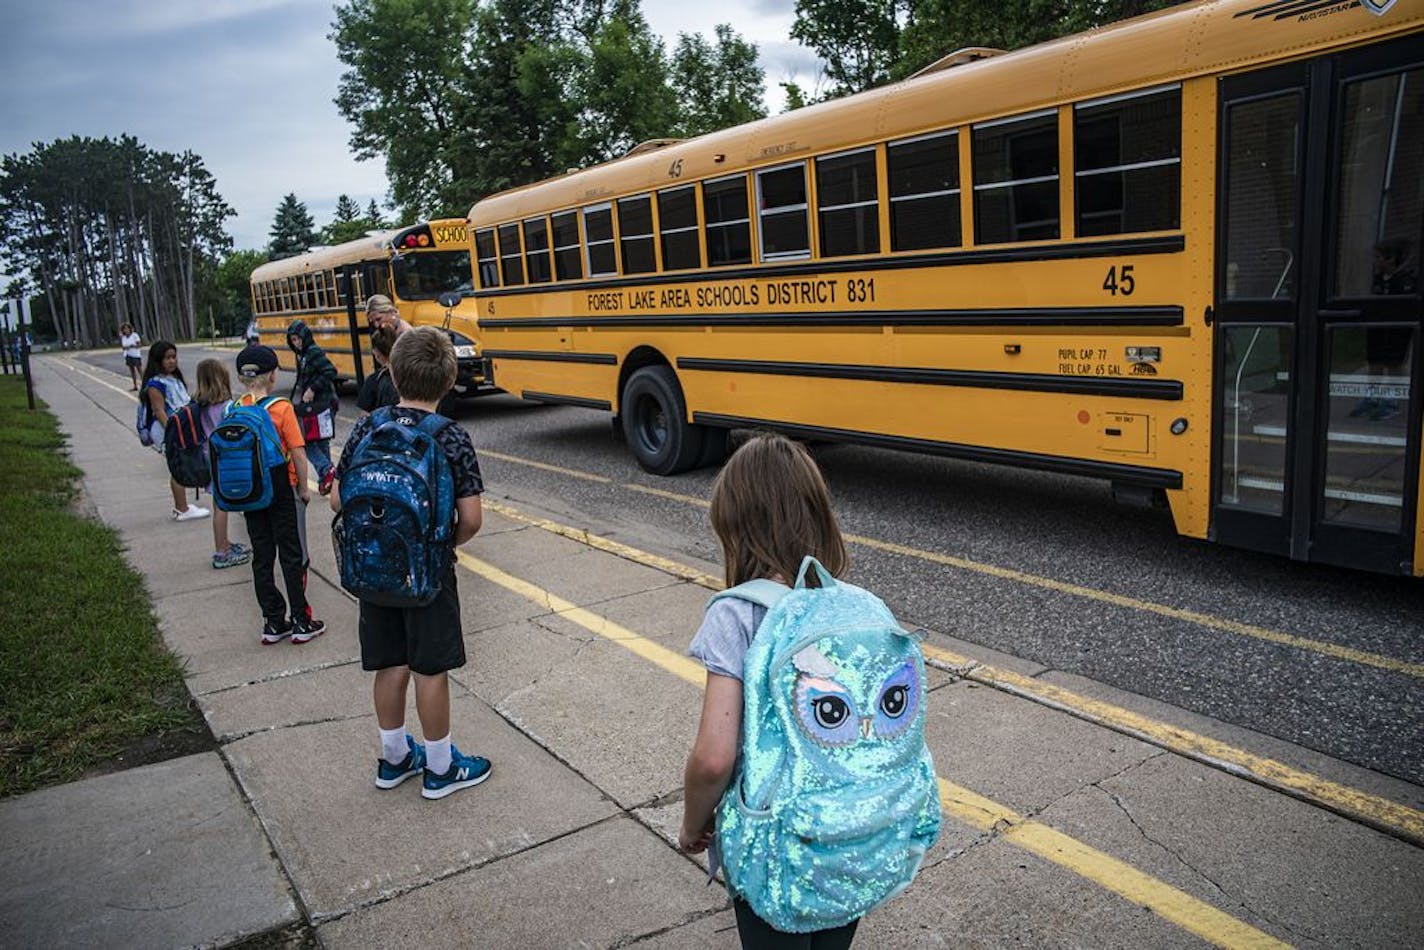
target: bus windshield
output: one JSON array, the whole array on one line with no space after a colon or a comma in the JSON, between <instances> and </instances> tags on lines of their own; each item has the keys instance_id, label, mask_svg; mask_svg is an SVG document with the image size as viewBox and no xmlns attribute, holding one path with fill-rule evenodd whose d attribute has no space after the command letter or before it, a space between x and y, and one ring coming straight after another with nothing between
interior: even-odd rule
<instances>
[{"instance_id":1,"label":"bus windshield","mask_svg":"<svg viewBox=\"0 0 1424 950\"><path fill-rule=\"evenodd\" d=\"M472 292L472 275L469 251L432 251L416 253L408 253L395 257L392 262L395 291L400 298L409 300L434 299L444 292L453 291L468 294Z\"/></svg>"}]
</instances>

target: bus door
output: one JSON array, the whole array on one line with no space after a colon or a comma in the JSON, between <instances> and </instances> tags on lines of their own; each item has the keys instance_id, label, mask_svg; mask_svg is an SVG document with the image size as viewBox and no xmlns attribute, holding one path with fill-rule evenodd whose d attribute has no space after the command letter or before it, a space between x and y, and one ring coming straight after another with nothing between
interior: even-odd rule
<instances>
[{"instance_id":1,"label":"bus door","mask_svg":"<svg viewBox=\"0 0 1424 950\"><path fill-rule=\"evenodd\" d=\"M1223 543L1309 560L1392 573L1411 573L1416 531L1421 425L1421 351L1424 341L1419 278L1424 221L1424 37L1416 36L1364 49L1225 79L1220 84L1213 473L1213 538Z\"/></svg>"}]
</instances>

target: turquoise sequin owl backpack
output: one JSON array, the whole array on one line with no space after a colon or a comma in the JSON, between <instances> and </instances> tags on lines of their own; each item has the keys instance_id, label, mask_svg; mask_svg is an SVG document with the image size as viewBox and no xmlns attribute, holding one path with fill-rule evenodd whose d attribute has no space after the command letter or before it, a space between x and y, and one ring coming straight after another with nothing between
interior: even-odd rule
<instances>
[{"instance_id":1,"label":"turquoise sequin owl backpack","mask_svg":"<svg viewBox=\"0 0 1424 950\"><path fill-rule=\"evenodd\" d=\"M941 813L934 764L924 741L924 661L916 640L899 626L881 600L863 589L836 580L813 558L806 557L792 589L767 581L751 581L714 596L744 599L769 608L744 659L743 745L737 770L718 807L716 841L728 888L778 931L801 933L843 926L900 892L910 883L939 832ZM805 586L806 572L814 567L821 581L819 589Z\"/></svg>"}]
</instances>

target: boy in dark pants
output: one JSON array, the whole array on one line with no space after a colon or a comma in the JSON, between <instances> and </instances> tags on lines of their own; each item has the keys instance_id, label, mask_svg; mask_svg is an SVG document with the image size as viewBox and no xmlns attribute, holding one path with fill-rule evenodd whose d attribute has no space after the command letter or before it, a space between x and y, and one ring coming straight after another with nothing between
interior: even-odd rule
<instances>
[{"instance_id":1,"label":"boy in dark pants","mask_svg":"<svg viewBox=\"0 0 1424 950\"><path fill-rule=\"evenodd\" d=\"M422 773L422 797L434 800L485 781L492 769L487 758L464 755L451 744L448 671L465 665L465 656L453 550L436 599L424 607L395 608L360 601L359 635L363 669L376 672L373 695L382 748L375 779L378 788L390 789ZM401 400L392 411L394 421L418 426L453 385L457 374L455 352L447 334L433 327L420 327L401 333L390 354L389 372ZM482 481L474 448L466 431L450 422L435 436L448 461L455 492L455 546L467 542L482 526ZM348 462L372 426L372 415L360 420L350 434L335 471L337 485L329 496L333 511L341 511L340 484ZM418 744L405 732L406 688L414 677L416 706L426 744Z\"/></svg>"},{"instance_id":2,"label":"boy in dark pants","mask_svg":"<svg viewBox=\"0 0 1424 950\"><path fill-rule=\"evenodd\" d=\"M325 632L325 623L314 618L305 594L307 563L305 512L310 497L305 447L291 402L278 398L267 406L288 463L272 470L273 497L269 508L244 512L252 553L252 566L256 596L265 620L260 642L268 646L288 639L300 645ZM269 395L276 384L278 361L272 348L255 344L244 349L237 358L238 376L246 392L234 402L251 406ZM279 562L287 594L285 601L273 580L274 561Z\"/></svg>"}]
</instances>

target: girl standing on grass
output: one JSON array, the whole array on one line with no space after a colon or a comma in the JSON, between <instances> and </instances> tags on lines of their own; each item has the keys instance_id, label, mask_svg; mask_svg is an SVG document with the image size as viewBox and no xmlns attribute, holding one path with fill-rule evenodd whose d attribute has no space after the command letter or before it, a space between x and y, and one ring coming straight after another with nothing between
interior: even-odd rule
<instances>
[{"instance_id":1,"label":"girl standing on grass","mask_svg":"<svg viewBox=\"0 0 1424 950\"><path fill-rule=\"evenodd\" d=\"M163 453L164 431L170 414L190 401L184 378L178 366L178 355L174 343L159 339L151 345L143 375L143 383L139 398L145 401L149 411L150 431L153 446L159 453ZM185 488L169 477L173 503L171 515L174 521L198 520L210 516L210 510L187 501Z\"/></svg>"},{"instance_id":2,"label":"girl standing on grass","mask_svg":"<svg viewBox=\"0 0 1424 950\"><path fill-rule=\"evenodd\" d=\"M199 407L205 439L221 422L232 401L231 380L227 368L217 359L207 358L199 362L196 373L197 381L193 399ZM250 548L229 539L228 532L228 512L216 507L213 512L214 551L211 564L216 570L248 563L253 555ZM213 486L209 484L209 495L213 494Z\"/></svg>"},{"instance_id":3,"label":"girl standing on grass","mask_svg":"<svg viewBox=\"0 0 1424 950\"><path fill-rule=\"evenodd\" d=\"M831 505L829 491L815 462L801 445L776 434L757 434L735 452L719 474L712 491L710 519L724 554L726 584L729 588L761 577L785 585L796 577L804 556L813 555L830 574L839 578L848 566L848 554ZM698 732L685 767L684 815L678 837L679 847L687 853L703 852L714 839L716 807L734 775L742 745L743 663L767 609L744 599L725 598L712 602L688 652L707 668L706 687ZM808 950L839 950L850 946L859 920L828 930L794 934L778 931L756 914L746 902L734 894L733 904L743 948L804 948Z\"/></svg>"}]
</instances>

